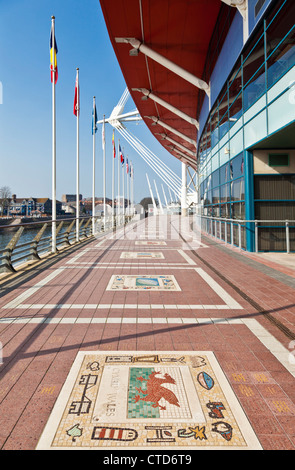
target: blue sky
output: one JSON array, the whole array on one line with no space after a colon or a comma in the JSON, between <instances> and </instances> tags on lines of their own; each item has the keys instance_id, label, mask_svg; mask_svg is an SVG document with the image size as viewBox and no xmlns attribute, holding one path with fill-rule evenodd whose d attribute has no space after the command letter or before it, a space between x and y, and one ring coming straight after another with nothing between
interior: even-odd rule
<instances>
[{"instance_id":1,"label":"blue sky","mask_svg":"<svg viewBox=\"0 0 295 470\"><path fill-rule=\"evenodd\" d=\"M80 193L87 197L92 195L92 144L91 125L92 99L96 96L98 119L109 115L125 90L126 85L111 45L101 10L99 0L0 0L0 81L2 85L3 97L0 107L0 187L6 185L19 197L51 197L51 177L52 159L51 134L52 112L49 48L51 16L55 16L56 38L58 49L57 61L59 73L56 91L57 149L57 199L61 198L63 193L76 193L76 119L73 113L74 90L77 66L80 71ZM145 175L147 172L151 181L155 179L159 190L162 182L125 140L122 144L125 154L133 163L135 171L134 193L136 203L150 194ZM180 176L181 172L180 163L165 150L150 133L144 123L128 127L132 132ZM98 129L96 141L96 196L103 195L101 129ZM112 128L108 124L106 132L107 174L107 197L111 197L111 144ZM125 110L135 109L130 97Z\"/></svg>"}]
</instances>

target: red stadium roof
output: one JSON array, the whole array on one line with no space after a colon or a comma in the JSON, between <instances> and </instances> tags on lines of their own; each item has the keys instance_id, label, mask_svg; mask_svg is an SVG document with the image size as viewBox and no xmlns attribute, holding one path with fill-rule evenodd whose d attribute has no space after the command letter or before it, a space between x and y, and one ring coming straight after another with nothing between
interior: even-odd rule
<instances>
[{"instance_id":1,"label":"red stadium roof","mask_svg":"<svg viewBox=\"0 0 295 470\"><path fill-rule=\"evenodd\" d=\"M172 145L174 149L169 148L170 153L179 159L183 159L180 152L190 158L191 167L196 165L196 157L187 152L196 153L196 147L174 133L158 124L152 126L153 121L146 116L154 116L196 142L197 130L196 125L188 122L151 98L142 100L143 94L133 89L147 89L159 98L170 104L187 115L195 119L197 115L198 97L205 93L188 81L141 52L136 55L129 54L133 46L118 40L124 38L134 38L196 77L202 79L209 44L222 4L221 0L100 0L101 6L110 38L118 61L132 98L142 118L154 136L165 146ZM157 134L163 134L185 147L188 152L170 142Z\"/></svg>"}]
</instances>

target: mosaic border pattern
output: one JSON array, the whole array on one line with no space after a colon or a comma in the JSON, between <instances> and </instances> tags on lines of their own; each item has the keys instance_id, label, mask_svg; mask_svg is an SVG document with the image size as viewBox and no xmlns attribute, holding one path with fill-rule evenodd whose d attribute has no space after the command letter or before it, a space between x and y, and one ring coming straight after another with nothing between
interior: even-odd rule
<instances>
[{"instance_id":1,"label":"mosaic border pattern","mask_svg":"<svg viewBox=\"0 0 295 470\"><path fill-rule=\"evenodd\" d=\"M170 449L237 450L257 450L262 448L249 422L212 351L192 352L173 351L156 353L149 351L96 351L78 353L62 390L57 400L37 446L37 450L57 449L136 450ZM175 398L183 395L183 406L185 410L173 418L173 410L178 408ZM169 417L159 418L158 412L162 407L164 412L168 409ZM177 382L182 375L182 383L176 389ZM194 410L191 401L198 404Z\"/></svg>"}]
</instances>

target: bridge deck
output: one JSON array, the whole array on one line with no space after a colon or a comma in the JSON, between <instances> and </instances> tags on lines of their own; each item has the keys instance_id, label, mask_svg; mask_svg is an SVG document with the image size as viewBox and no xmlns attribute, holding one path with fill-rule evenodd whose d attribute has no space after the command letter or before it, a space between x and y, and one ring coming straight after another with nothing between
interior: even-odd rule
<instances>
[{"instance_id":1,"label":"bridge deck","mask_svg":"<svg viewBox=\"0 0 295 470\"><path fill-rule=\"evenodd\" d=\"M84 448L106 446L117 449L125 445L150 449L154 446L189 449L206 445L208 449L228 446L270 449L295 449L295 359L293 355L295 334L294 270L258 260L258 256L239 252L209 238L195 239L186 227L179 233L178 216L163 225L160 217L141 221L111 236L92 240L44 262L37 268L2 282L0 305L0 337L3 360L0 370L0 449L68 448L72 446ZM129 397L129 402L137 405L135 415L106 417L102 424L99 420L100 403L107 399L107 387L114 386L114 365L121 368L116 383ZM155 388L149 411L159 413L156 418L146 414L147 384L151 384L152 377L162 400L157 404ZM168 388L175 396L186 395L186 405L168 404ZM137 364L142 374L133 380L138 389L130 399L131 377ZM176 369L180 371L183 389L174 389ZM167 385L167 376L173 376L174 384ZM128 406L117 396L121 407ZM174 415L176 408L185 414ZM92 385L85 385L86 375ZM158 425L166 422L165 430ZM152 369L160 374L150 375ZM127 385L125 374L130 377ZM189 408L187 416L183 410Z\"/></svg>"}]
</instances>

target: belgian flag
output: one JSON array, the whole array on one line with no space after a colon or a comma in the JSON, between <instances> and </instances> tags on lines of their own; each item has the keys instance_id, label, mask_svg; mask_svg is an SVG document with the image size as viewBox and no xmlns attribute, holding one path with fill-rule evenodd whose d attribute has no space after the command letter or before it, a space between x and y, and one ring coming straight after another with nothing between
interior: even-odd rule
<instances>
[{"instance_id":1,"label":"belgian flag","mask_svg":"<svg viewBox=\"0 0 295 470\"><path fill-rule=\"evenodd\" d=\"M50 37L50 62L51 78L51 82L53 82L53 78L54 72L55 70L55 84L56 84L58 77L57 57L58 50L55 38L54 30L54 26L52 22Z\"/></svg>"}]
</instances>

